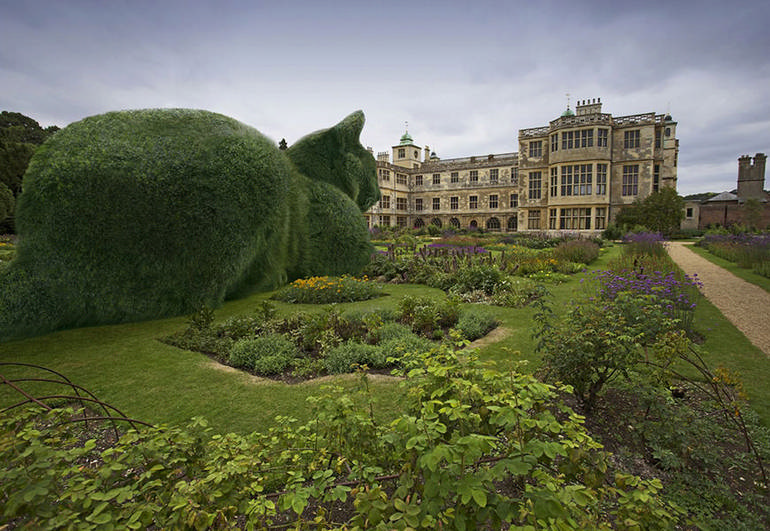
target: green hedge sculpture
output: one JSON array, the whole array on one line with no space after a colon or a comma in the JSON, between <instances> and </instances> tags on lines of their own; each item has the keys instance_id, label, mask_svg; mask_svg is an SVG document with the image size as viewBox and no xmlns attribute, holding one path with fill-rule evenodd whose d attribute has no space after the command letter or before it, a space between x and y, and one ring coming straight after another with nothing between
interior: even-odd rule
<instances>
[{"instance_id":1,"label":"green hedge sculpture","mask_svg":"<svg viewBox=\"0 0 770 531\"><path fill-rule=\"evenodd\" d=\"M355 112L334 127L308 135L284 152L254 129L228 117L205 111L182 109L117 111L84 119L62 129L39 148L30 163L15 212L19 239L17 258L0 278L0 341L69 327L143 320L188 313L204 305L216 308L226 299L275 288L300 276L355 274L368 262L372 248L362 213L379 199L374 158L358 141L365 120L362 111Z\"/></svg>"}]
</instances>

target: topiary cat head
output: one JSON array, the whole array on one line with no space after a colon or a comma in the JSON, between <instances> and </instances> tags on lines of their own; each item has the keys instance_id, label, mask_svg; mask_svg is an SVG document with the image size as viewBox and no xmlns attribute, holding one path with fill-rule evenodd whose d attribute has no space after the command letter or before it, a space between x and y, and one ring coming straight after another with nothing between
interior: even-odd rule
<instances>
[{"instance_id":1,"label":"topiary cat head","mask_svg":"<svg viewBox=\"0 0 770 531\"><path fill-rule=\"evenodd\" d=\"M362 212L367 210L381 198L376 178L376 165L373 157L360 143L359 139L365 120L363 112L359 110L351 114L333 127L312 133L304 137L286 151L287 155L301 173L311 178L329 183L339 188L345 193L358 205Z\"/></svg>"}]
</instances>

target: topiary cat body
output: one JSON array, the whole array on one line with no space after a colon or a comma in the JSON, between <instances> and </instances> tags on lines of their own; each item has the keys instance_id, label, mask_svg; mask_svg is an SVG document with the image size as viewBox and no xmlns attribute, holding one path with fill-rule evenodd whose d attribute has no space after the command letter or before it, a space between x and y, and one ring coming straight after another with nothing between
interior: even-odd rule
<instances>
[{"instance_id":1,"label":"topiary cat body","mask_svg":"<svg viewBox=\"0 0 770 531\"><path fill-rule=\"evenodd\" d=\"M362 212L379 199L373 156L358 142L365 116L357 111L332 128L309 135L284 152L254 129L223 115L186 108L114 112L87 118L62 129L38 149L28 168L17 209L18 250L17 258L0 278L0 338L5 339L76 326L141 320L186 313L202 305L217 306L226 299L253 291L272 289L294 278L310 275L356 273L368 262L371 248Z\"/></svg>"}]
</instances>

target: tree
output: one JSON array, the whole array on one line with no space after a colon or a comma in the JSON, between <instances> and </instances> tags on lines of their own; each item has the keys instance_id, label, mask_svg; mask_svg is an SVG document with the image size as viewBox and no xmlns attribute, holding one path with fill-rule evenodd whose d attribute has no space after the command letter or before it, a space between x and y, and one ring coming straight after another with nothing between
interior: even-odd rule
<instances>
[{"instance_id":1,"label":"tree","mask_svg":"<svg viewBox=\"0 0 770 531\"><path fill-rule=\"evenodd\" d=\"M13 206L22 188L22 180L31 159L37 147L60 128L56 126L51 126L44 129L34 119L17 112L1 111L0 116L0 190L0 204L0 232L13 232L14 228L12 219L3 223L13 212ZM10 198L6 197L5 190L10 192Z\"/></svg>"},{"instance_id":2,"label":"tree","mask_svg":"<svg viewBox=\"0 0 770 531\"><path fill-rule=\"evenodd\" d=\"M659 191L653 193L641 200L637 198L633 204L622 208L616 219L616 224L631 227L641 225L652 231L668 235L678 230L685 215L684 210L684 199L678 195L674 188L665 187Z\"/></svg>"}]
</instances>

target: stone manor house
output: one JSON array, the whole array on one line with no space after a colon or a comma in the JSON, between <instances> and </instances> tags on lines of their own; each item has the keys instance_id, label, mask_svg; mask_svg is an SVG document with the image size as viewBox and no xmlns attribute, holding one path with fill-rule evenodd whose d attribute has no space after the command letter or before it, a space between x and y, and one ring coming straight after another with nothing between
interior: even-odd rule
<instances>
[{"instance_id":1,"label":"stone manor house","mask_svg":"<svg viewBox=\"0 0 770 531\"><path fill-rule=\"evenodd\" d=\"M442 160L426 146L421 149L407 131L391 152L379 152L376 158L381 200L364 214L368 226L395 226L420 228L431 224L444 228L481 228L492 231L566 231L599 232L613 219L621 207L646 196L664 186L676 187L679 144L676 134L676 124L669 115L650 113L621 116L602 113L602 103L600 99L579 101L574 112L568 108L557 118L545 126L518 130L518 152L472 156Z\"/></svg>"}]
</instances>

